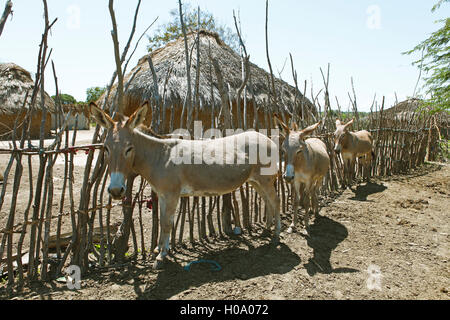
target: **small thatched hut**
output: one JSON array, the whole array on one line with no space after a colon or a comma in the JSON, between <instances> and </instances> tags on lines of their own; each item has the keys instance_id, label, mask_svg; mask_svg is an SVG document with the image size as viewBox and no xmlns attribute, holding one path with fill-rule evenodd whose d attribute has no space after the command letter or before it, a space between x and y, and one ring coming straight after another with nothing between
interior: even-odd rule
<instances>
[{"instance_id":1,"label":"small thatched hut","mask_svg":"<svg viewBox=\"0 0 450 320\"><path fill-rule=\"evenodd\" d=\"M385 111L385 116L387 123L391 123L400 126L409 124L424 119L423 115L427 115L426 119L429 118L427 126L431 125L434 128L439 128L440 134L444 139L448 139L449 135L449 129L448 124L450 121L450 117L449 113L445 111L437 112L430 112L429 107L424 102L424 100L416 98L410 98L398 103Z\"/></svg>"},{"instance_id":2,"label":"small thatched hut","mask_svg":"<svg viewBox=\"0 0 450 320\"><path fill-rule=\"evenodd\" d=\"M221 107L221 97L217 79L211 57L217 61L224 79L225 86L229 91L229 95L232 100L232 120L236 129L238 125L237 116L236 93L242 82L242 60L240 56L223 42L217 34L202 30L199 34L199 51L197 55L197 33L188 34L188 47L191 53L191 71L192 97L198 92L198 103L194 105L193 119L202 121L204 127L210 127L213 118L215 123ZM187 77L184 38L182 37L150 53L157 79L159 94L163 102L163 108L159 119L164 123L160 126L161 132L167 133L170 127L169 123L173 111L173 129L179 128L183 106L187 95ZM274 105L267 103L271 86L270 74L250 62L250 78L248 82L246 91L247 103L245 111L242 98L240 105L240 117L246 117L248 128L252 128L254 117L254 109L258 114L258 120L260 124L264 124L267 118L263 111L282 113L287 119L291 118L292 114L301 112L302 103L306 114L317 113L313 104L294 88L285 82L275 78L275 88L279 103L276 111ZM154 87L153 76L148 63L148 54L140 59L137 65L124 78L124 115L131 115L145 100L152 100ZM116 85L112 88L107 105L111 105L113 99L116 95ZM147 124L151 123L152 116L150 111L147 117ZM106 100L104 95L98 100L100 104ZM186 123L187 113L186 110L184 123Z\"/></svg>"},{"instance_id":3,"label":"small thatched hut","mask_svg":"<svg viewBox=\"0 0 450 320\"><path fill-rule=\"evenodd\" d=\"M70 110L71 115L68 119L67 127L70 131L75 129L75 123L77 130L90 130L90 119L88 110L90 106L86 103L76 103L74 104L66 104L61 106L62 115L56 113L52 115L52 129L54 130L59 129L67 114Z\"/></svg>"},{"instance_id":4,"label":"small thatched hut","mask_svg":"<svg viewBox=\"0 0 450 320\"><path fill-rule=\"evenodd\" d=\"M15 120L18 119L18 128L17 133L20 137L23 121L29 109L31 103L31 99L34 83L29 72L14 63L5 63L0 65L0 138L5 138L10 137L14 126ZM41 108L41 97L38 93L32 116L30 130L30 135L33 139L39 137L42 117L43 112ZM46 92L44 102L48 111L46 117L44 132L46 136L50 135L51 125L51 114L55 112L55 104L51 97ZM24 101L27 94L28 91L28 96L26 101Z\"/></svg>"},{"instance_id":5,"label":"small thatched hut","mask_svg":"<svg viewBox=\"0 0 450 320\"><path fill-rule=\"evenodd\" d=\"M421 104L422 100L415 98L411 98L398 103L392 107L384 111L385 116L393 120L401 121L407 122L414 118L416 112L418 112Z\"/></svg>"}]
</instances>

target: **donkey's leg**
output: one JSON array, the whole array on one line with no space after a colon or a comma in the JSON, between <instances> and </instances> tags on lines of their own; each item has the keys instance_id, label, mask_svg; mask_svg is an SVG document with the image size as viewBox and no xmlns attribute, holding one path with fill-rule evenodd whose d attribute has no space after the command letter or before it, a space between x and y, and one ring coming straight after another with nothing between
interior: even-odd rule
<instances>
[{"instance_id":1,"label":"donkey's leg","mask_svg":"<svg viewBox=\"0 0 450 320\"><path fill-rule=\"evenodd\" d=\"M366 180L369 184L370 181L370 177L372 168L372 163L373 159L372 155L372 151L367 154L366 153L365 160L365 164L364 162Z\"/></svg>"},{"instance_id":2,"label":"donkey's leg","mask_svg":"<svg viewBox=\"0 0 450 320\"><path fill-rule=\"evenodd\" d=\"M260 182L256 180L249 180L249 183L263 199L265 202L266 204L266 196L262 187L260 184ZM272 215L270 208L267 211L266 224L266 228L269 229L270 229L272 218L271 213Z\"/></svg>"},{"instance_id":3,"label":"donkey's leg","mask_svg":"<svg viewBox=\"0 0 450 320\"><path fill-rule=\"evenodd\" d=\"M272 214L272 219L274 216L275 220L275 232L273 241L274 243L278 243L279 242L279 238L281 231L280 207L280 201L276 192L275 185L274 187L273 180L272 182L268 184L265 190L267 195L266 198L267 198L266 203L268 203L271 208Z\"/></svg>"},{"instance_id":4,"label":"donkey's leg","mask_svg":"<svg viewBox=\"0 0 450 320\"><path fill-rule=\"evenodd\" d=\"M259 176L249 181L256 190L263 198L268 210L267 211L267 215L266 228L270 231L273 221L274 216L275 218L275 233L274 242L278 242L281 230L280 209L280 204L279 199L276 192L274 184L274 176Z\"/></svg>"},{"instance_id":5,"label":"donkey's leg","mask_svg":"<svg viewBox=\"0 0 450 320\"><path fill-rule=\"evenodd\" d=\"M350 160L349 158L348 182L348 186L350 189L353 184L355 175L355 168L356 160L355 158L351 158Z\"/></svg>"},{"instance_id":6,"label":"donkey's leg","mask_svg":"<svg viewBox=\"0 0 450 320\"><path fill-rule=\"evenodd\" d=\"M309 212L311 204L311 198L312 186L310 182L306 183L305 182L304 196L303 200L303 204L305 211L304 221L305 229L307 230L309 227Z\"/></svg>"},{"instance_id":7,"label":"donkey's leg","mask_svg":"<svg viewBox=\"0 0 450 320\"><path fill-rule=\"evenodd\" d=\"M167 197L159 197L160 213L161 211L160 218L161 233L160 235L158 247L159 247L160 251L154 263L154 269L162 269L163 259L167 256L169 249L169 243L170 233L173 225L174 217L179 197L171 195Z\"/></svg>"},{"instance_id":8,"label":"donkey's leg","mask_svg":"<svg viewBox=\"0 0 450 320\"><path fill-rule=\"evenodd\" d=\"M349 178L350 164L350 160L347 158L343 158L344 167L343 170L343 186L342 184L343 189L346 189L349 185Z\"/></svg>"},{"instance_id":9,"label":"donkey's leg","mask_svg":"<svg viewBox=\"0 0 450 320\"><path fill-rule=\"evenodd\" d=\"M295 181L292 185L293 191L293 198L294 196L293 203L293 219L291 224L287 231L289 233L295 232L294 231L298 221L298 209L300 201L300 182Z\"/></svg>"},{"instance_id":10,"label":"donkey's leg","mask_svg":"<svg viewBox=\"0 0 450 320\"><path fill-rule=\"evenodd\" d=\"M322 177L315 181L315 182L312 188L312 192L311 195L313 212L315 217L317 217L319 212L319 208L318 195L321 184L323 177Z\"/></svg>"}]
</instances>

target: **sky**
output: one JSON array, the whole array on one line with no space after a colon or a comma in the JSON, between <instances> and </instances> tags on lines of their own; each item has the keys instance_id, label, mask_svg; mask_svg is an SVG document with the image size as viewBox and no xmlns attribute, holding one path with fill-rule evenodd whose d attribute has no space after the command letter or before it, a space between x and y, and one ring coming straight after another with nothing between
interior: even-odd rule
<instances>
[{"instance_id":1,"label":"sky","mask_svg":"<svg viewBox=\"0 0 450 320\"><path fill-rule=\"evenodd\" d=\"M347 110L350 101L348 94L352 92L351 77L353 79L359 111L369 111L375 95L379 104L385 95L387 108L395 104L395 94L399 102L412 95L419 75L419 69L410 63L419 58L419 54L408 56L401 53L411 49L440 27L436 21L448 17L450 13L450 6L446 4L432 14L431 9L436 0L276 0L269 0L268 38L270 59L275 74L293 85L289 53L292 57L302 92L305 79L307 83L307 97L311 99L311 83L314 96L324 87L320 67L325 73L330 63L330 76L329 87L332 109L336 109L336 96L343 110ZM111 31L112 27L107 0L48 0L49 20L58 19L48 40L48 46L53 49L51 58L55 64L60 92L72 95L79 101L86 100L86 88L107 85L115 68ZM36 69L38 50L43 31L43 3L38 0L12 0L14 15L7 22L0 38L0 62L13 62L34 73ZM198 6L214 15L220 24L226 25L234 30L233 11L239 12L244 39L251 61L260 67L269 71L265 45L265 0L183 0L194 8ZM136 30L135 41L157 17L155 25L146 33L151 36L160 25L170 21L170 10L178 8L178 0L157 1L142 0ZM115 0L114 4L121 50L128 39L132 24L137 0ZM130 70L147 51L148 39L143 37L127 69ZM46 90L51 96L56 93L51 67L46 70ZM0 11L4 8L5 0L0 0ZM319 96L319 101L323 106L323 97Z\"/></svg>"}]
</instances>

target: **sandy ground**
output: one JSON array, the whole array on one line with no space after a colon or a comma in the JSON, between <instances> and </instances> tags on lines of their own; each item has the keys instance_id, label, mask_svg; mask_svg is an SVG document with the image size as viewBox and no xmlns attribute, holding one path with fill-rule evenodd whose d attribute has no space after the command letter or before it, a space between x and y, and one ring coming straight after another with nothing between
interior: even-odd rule
<instances>
[{"instance_id":1,"label":"sandy ground","mask_svg":"<svg viewBox=\"0 0 450 320\"><path fill-rule=\"evenodd\" d=\"M450 169L448 164L428 164L409 174L381 179L373 179L370 184L363 183L346 190L332 198L322 199L320 215L312 222L310 235L306 236L301 233L286 234L290 221L290 214L283 214L283 229L280 246L273 246L260 228L239 236L179 247L168 258L162 271L152 270L152 259L133 261L119 267L106 269L94 269L82 277L81 290L69 290L65 284L54 281L43 284L37 284L12 297L6 295L4 285L0 283L0 298L31 299L189 299L197 300L210 299L381 299L439 299L448 300L450 287L449 246ZM209 264L194 264L189 272L183 268L186 264L199 259L214 260L220 264L222 271L212 271Z\"/></svg>"}]
</instances>

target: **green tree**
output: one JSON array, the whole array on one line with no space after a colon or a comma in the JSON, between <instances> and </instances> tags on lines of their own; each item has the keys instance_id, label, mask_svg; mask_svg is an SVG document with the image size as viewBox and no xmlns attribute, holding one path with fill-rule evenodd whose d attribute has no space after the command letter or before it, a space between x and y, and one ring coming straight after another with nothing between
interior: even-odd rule
<instances>
[{"instance_id":1,"label":"green tree","mask_svg":"<svg viewBox=\"0 0 450 320\"><path fill-rule=\"evenodd\" d=\"M92 102L96 102L106 90L106 87L91 87L86 90L86 102L88 103Z\"/></svg>"},{"instance_id":2,"label":"green tree","mask_svg":"<svg viewBox=\"0 0 450 320\"><path fill-rule=\"evenodd\" d=\"M424 99L424 104L429 106L429 112L434 113L446 110L448 112L450 104L450 48L449 44L450 36L450 17L436 21L442 24L441 28L431 34L430 37L420 43L411 50L404 53L409 55L415 53L421 54L421 58L412 64L417 65L427 74L424 78L424 89L427 98ZM450 2L450 0L441 0L433 6L432 11L433 12L446 3Z\"/></svg>"},{"instance_id":3,"label":"green tree","mask_svg":"<svg viewBox=\"0 0 450 320\"><path fill-rule=\"evenodd\" d=\"M68 94L60 94L59 96L61 103L61 104L65 105L70 104L76 104L77 102L77 100L72 96ZM56 100L56 95L52 96L52 98L55 102Z\"/></svg>"},{"instance_id":4,"label":"green tree","mask_svg":"<svg viewBox=\"0 0 450 320\"><path fill-rule=\"evenodd\" d=\"M148 37L150 43L148 47L149 52L162 47L168 43L179 38L183 35L178 9L173 9L170 11L171 21L158 27L155 33L152 37ZM217 33L224 42L234 50L237 51L239 47L239 40L237 34L232 31L229 27L219 24L213 15L207 11L200 10L200 28L209 31ZM187 33L196 31L198 27L198 10L193 8L188 4L184 4L183 18L186 28Z\"/></svg>"}]
</instances>

